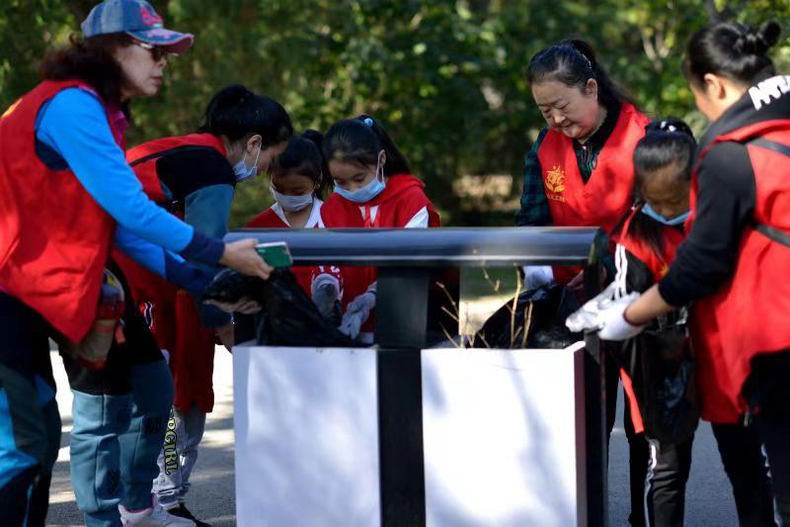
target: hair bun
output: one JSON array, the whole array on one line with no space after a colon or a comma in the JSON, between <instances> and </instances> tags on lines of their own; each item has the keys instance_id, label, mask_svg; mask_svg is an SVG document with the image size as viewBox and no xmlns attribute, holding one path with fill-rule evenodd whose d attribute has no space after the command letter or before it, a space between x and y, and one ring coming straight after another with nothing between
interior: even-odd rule
<instances>
[{"instance_id":1,"label":"hair bun","mask_svg":"<svg viewBox=\"0 0 790 527\"><path fill-rule=\"evenodd\" d=\"M757 31L757 34L761 42L765 47L765 51L766 51L778 43L781 32L781 25L774 20L763 23Z\"/></svg>"},{"instance_id":2,"label":"hair bun","mask_svg":"<svg viewBox=\"0 0 790 527\"><path fill-rule=\"evenodd\" d=\"M745 26L739 26L739 34L734 44L735 51L744 55L764 55L778 42L781 31L781 27L776 21L771 21L764 23L759 29L754 30Z\"/></svg>"},{"instance_id":3,"label":"hair bun","mask_svg":"<svg viewBox=\"0 0 790 527\"><path fill-rule=\"evenodd\" d=\"M219 91L214 97L218 106L222 107L235 106L254 94L249 89L242 85L230 85Z\"/></svg>"}]
</instances>

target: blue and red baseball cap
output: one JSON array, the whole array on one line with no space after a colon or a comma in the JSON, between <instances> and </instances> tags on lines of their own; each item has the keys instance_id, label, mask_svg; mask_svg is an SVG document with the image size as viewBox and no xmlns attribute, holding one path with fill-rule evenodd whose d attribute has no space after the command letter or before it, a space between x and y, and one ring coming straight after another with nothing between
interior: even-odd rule
<instances>
[{"instance_id":1,"label":"blue and red baseball cap","mask_svg":"<svg viewBox=\"0 0 790 527\"><path fill-rule=\"evenodd\" d=\"M173 53L183 53L190 48L194 40L194 35L187 33L182 33L170 30L164 28L162 19L148 2L144 0L105 0L93 8L81 25L83 36L87 38L105 34L120 33L125 33L140 41L165 48L166 51Z\"/></svg>"}]
</instances>

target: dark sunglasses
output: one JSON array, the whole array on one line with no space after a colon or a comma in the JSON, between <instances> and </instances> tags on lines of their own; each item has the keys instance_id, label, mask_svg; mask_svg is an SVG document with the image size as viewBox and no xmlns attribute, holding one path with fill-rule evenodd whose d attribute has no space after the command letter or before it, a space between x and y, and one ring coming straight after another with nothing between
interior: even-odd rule
<instances>
[{"instance_id":1,"label":"dark sunglasses","mask_svg":"<svg viewBox=\"0 0 790 527\"><path fill-rule=\"evenodd\" d=\"M155 62L159 62L168 54L164 47L160 46L153 45L148 43L138 41L134 41L133 44L138 46L149 51L151 55Z\"/></svg>"}]
</instances>

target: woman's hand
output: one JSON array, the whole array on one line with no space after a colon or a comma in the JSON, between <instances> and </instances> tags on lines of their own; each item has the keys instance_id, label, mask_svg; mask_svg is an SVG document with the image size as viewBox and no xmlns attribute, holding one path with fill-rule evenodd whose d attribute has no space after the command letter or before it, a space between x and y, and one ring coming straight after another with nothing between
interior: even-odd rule
<instances>
[{"instance_id":1,"label":"woman's hand","mask_svg":"<svg viewBox=\"0 0 790 527\"><path fill-rule=\"evenodd\" d=\"M269 265L268 266L255 249L258 240L251 238L226 244L220 263L247 275L254 276L264 279L268 279L273 269Z\"/></svg>"},{"instance_id":2,"label":"woman's hand","mask_svg":"<svg viewBox=\"0 0 790 527\"><path fill-rule=\"evenodd\" d=\"M626 317L625 312L639 297L638 293L632 293L613 302L613 305L600 314L600 319L602 326L598 333L599 337L603 340L616 341L621 341L630 339L642 332L645 327L644 325L633 325Z\"/></svg>"},{"instance_id":3,"label":"woman's hand","mask_svg":"<svg viewBox=\"0 0 790 527\"><path fill-rule=\"evenodd\" d=\"M208 300L203 303L215 306L227 313L238 313L247 315L256 313L261 311L262 307L260 303L247 297L245 297L234 303L227 303L214 300Z\"/></svg>"},{"instance_id":4,"label":"woman's hand","mask_svg":"<svg viewBox=\"0 0 790 527\"><path fill-rule=\"evenodd\" d=\"M216 329L216 333L221 343L225 346L228 351L232 353L232 347L234 344L234 325L231 321L231 323L227 324Z\"/></svg>"}]
</instances>

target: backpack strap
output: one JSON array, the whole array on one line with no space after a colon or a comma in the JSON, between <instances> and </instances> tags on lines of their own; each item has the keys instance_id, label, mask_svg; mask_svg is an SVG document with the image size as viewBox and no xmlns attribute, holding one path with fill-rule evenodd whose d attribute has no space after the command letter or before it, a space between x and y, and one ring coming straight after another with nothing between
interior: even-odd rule
<instances>
[{"instance_id":1,"label":"backpack strap","mask_svg":"<svg viewBox=\"0 0 790 527\"><path fill-rule=\"evenodd\" d=\"M761 222L759 222L753 219L751 224L757 231L775 242L790 248L790 234ZM763 138L764 137L758 137L747 141L743 144L753 145L779 153L790 158L790 146Z\"/></svg>"}]
</instances>

